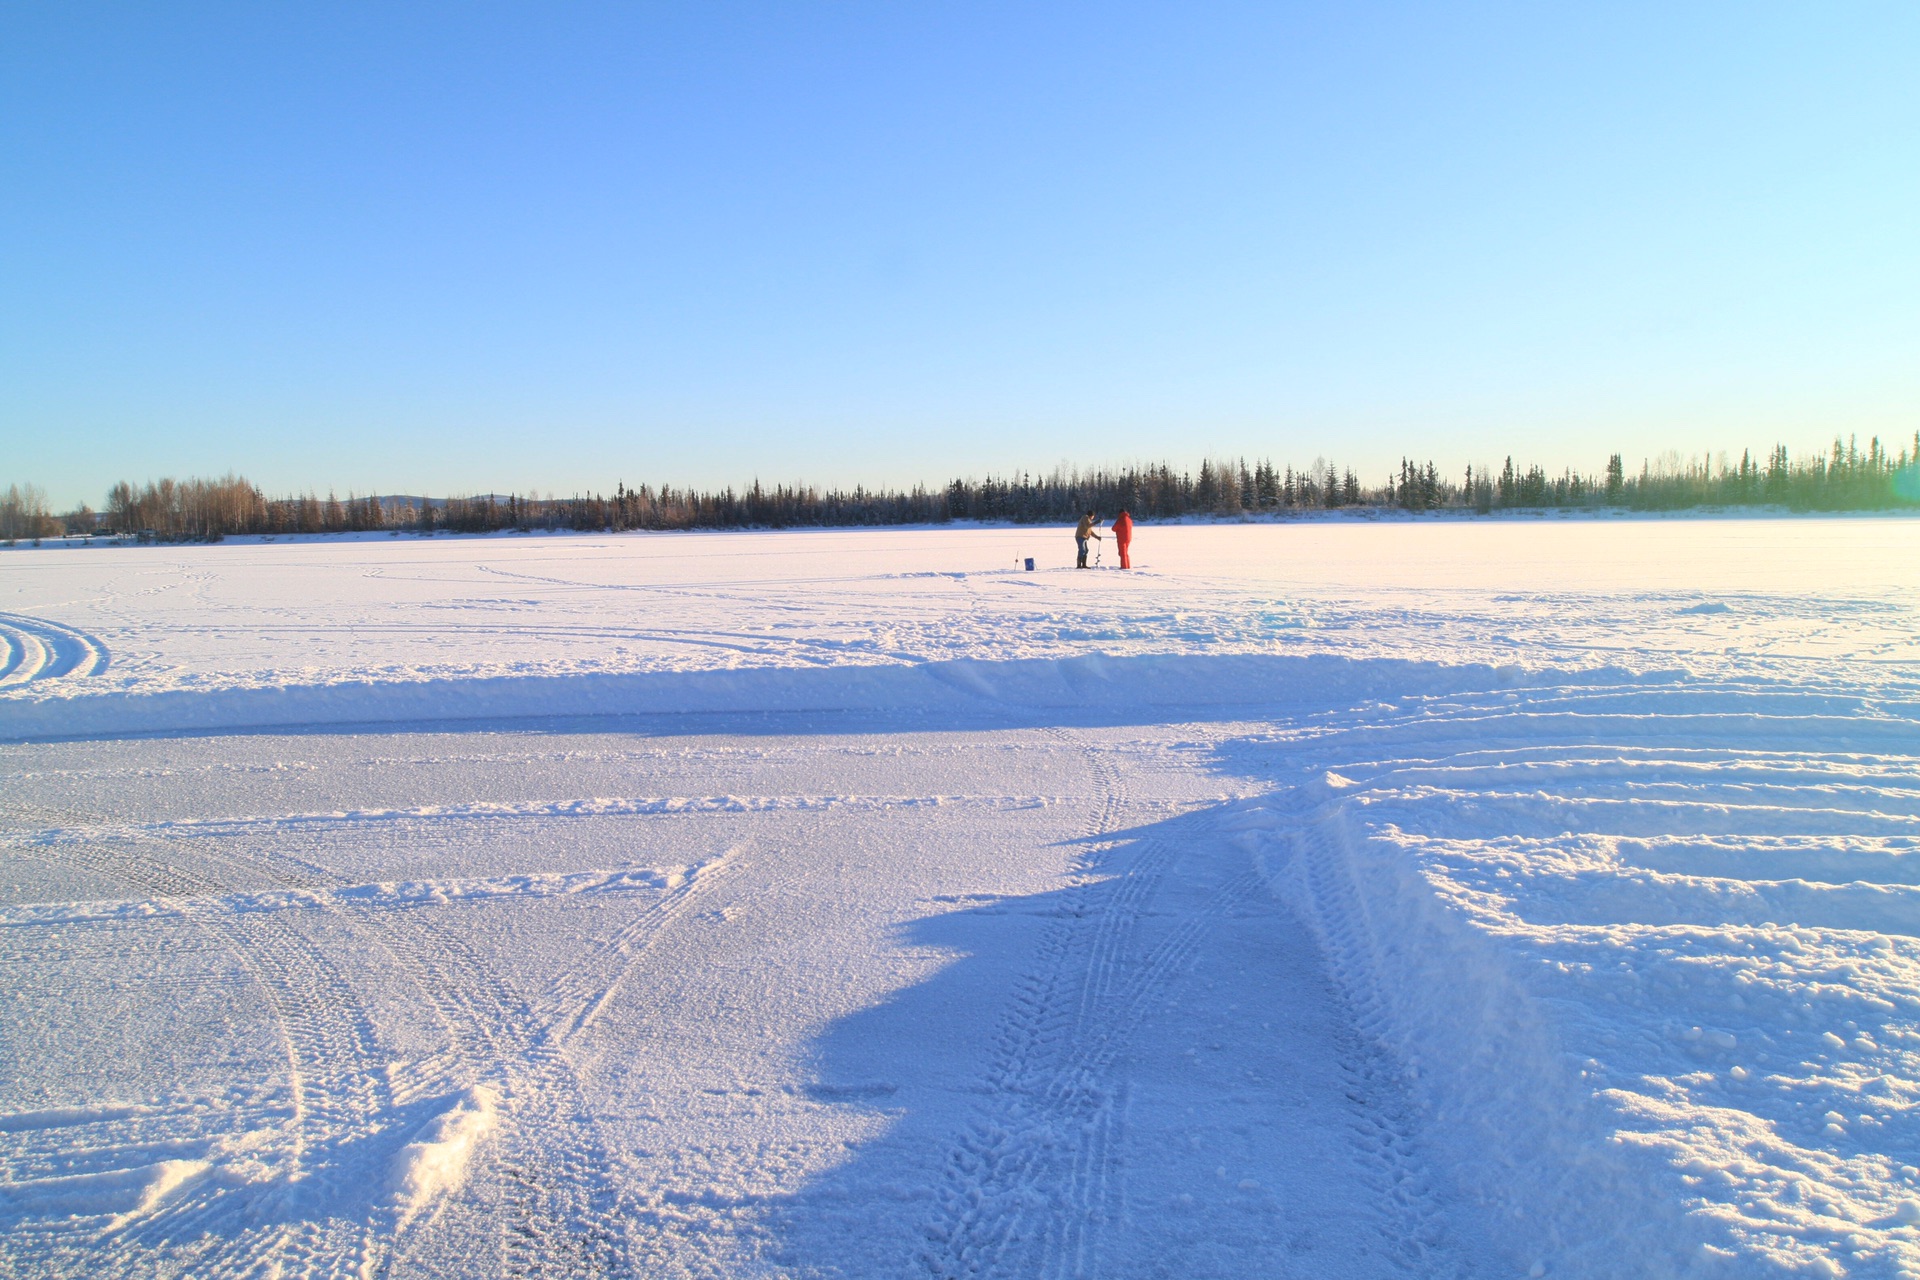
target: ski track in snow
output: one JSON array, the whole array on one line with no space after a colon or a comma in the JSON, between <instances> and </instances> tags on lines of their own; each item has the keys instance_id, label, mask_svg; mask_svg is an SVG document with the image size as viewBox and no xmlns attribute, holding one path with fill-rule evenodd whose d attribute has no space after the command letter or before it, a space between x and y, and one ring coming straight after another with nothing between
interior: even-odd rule
<instances>
[{"instance_id":1,"label":"ski track in snow","mask_svg":"<svg viewBox=\"0 0 1920 1280\"><path fill-rule=\"evenodd\" d=\"M344 543L0 554L0 993L0 1059L0 1271L32 1275L525 1276L1920 1276L1920 595L1895 572L1920 546L1912 521L1569 527L1142 529L1141 573L1012 572L1035 531Z\"/></svg>"}]
</instances>

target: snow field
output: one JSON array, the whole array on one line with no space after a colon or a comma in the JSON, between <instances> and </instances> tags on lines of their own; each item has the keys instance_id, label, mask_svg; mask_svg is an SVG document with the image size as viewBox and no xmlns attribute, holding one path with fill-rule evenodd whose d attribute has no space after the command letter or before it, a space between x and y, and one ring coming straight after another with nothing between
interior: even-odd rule
<instances>
[{"instance_id":1,"label":"snow field","mask_svg":"<svg viewBox=\"0 0 1920 1280\"><path fill-rule=\"evenodd\" d=\"M0 983L14 1011L0 1035L0 1254L13 1271L60 1275L1635 1276L1920 1275L1919 1017L1920 680L1907 522L1143 529L1141 573L1010 572L1034 531L449 541L24 552L0 556Z\"/></svg>"}]
</instances>

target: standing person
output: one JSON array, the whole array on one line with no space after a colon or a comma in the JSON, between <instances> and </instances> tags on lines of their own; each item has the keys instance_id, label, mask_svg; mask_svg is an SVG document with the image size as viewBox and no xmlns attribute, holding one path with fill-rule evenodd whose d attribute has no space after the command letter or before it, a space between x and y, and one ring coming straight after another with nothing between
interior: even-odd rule
<instances>
[{"instance_id":1,"label":"standing person","mask_svg":"<svg viewBox=\"0 0 1920 1280\"><path fill-rule=\"evenodd\" d=\"M1084 569L1088 567L1087 560L1089 538L1101 540L1102 536L1094 527L1096 516L1094 510L1088 510L1078 523L1075 534L1078 550L1077 568Z\"/></svg>"},{"instance_id":2,"label":"standing person","mask_svg":"<svg viewBox=\"0 0 1920 1280\"><path fill-rule=\"evenodd\" d=\"M1123 509L1111 526L1120 560L1121 569L1131 569L1129 550L1133 527L1133 523L1128 512Z\"/></svg>"}]
</instances>

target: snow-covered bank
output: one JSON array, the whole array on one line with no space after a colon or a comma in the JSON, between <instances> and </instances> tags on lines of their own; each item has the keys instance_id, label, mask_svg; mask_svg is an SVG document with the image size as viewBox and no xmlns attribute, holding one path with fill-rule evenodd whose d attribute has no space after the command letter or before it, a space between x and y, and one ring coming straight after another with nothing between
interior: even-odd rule
<instances>
[{"instance_id":1,"label":"snow-covered bank","mask_svg":"<svg viewBox=\"0 0 1920 1280\"><path fill-rule=\"evenodd\" d=\"M1256 655L1108 657L1096 656L992 662L968 658L920 664L750 668L704 672L347 682L273 687L92 694L0 702L0 740L101 737L356 725L437 725L458 721L614 716L731 718L836 714L890 718L904 727L941 723L1008 723L1030 718L1116 723L1160 721L1169 709L1223 708L1230 712L1324 700L1328 710L1383 693L1412 695L1457 688L1516 687L1552 678L1513 667L1456 666L1388 659L1368 661L1329 655L1294 657ZM1592 676L1626 679L1624 672L1600 671Z\"/></svg>"},{"instance_id":2,"label":"snow-covered bank","mask_svg":"<svg viewBox=\"0 0 1920 1280\"><path fill-rule=\"evenodd\" d=\"M1498 1214L1515 1249L1558 1275L1920 1274L1920 1170L1913 1165L1920 1039L1920 876L1920 725L1911 709L1840 716L1822 699L1797 718L1778 701L1763 721L1724 713L1744 694L1685 687L1670 691L1657 734L1621 690L1557 691L1551 701L1579 718L1554 725L1526 694L1498 726L1462 704L1316 752L1325 768L1286 793L1263 854L1275 884L1304 910L1371 1031L1393 1048L1462 1184Z\"/></svg>"},{"instance_id":3,"label":"snow-covered bank","mask_svg":"<svg viewBox=\"0 0 1920 1280\"><path fill-rule=\"evenodd\" d=\"M1920 774L1919 525L1861 522L1153 529L1137 573L1014 570L1032 530L176 548L12 556L0 570L0 979L16 1013L1 1029L0 1257L37 1274L491 1274L1659 1276L1920 1275Z\"/></svg>"},{"instance_id":4,"label":"snow-covered bank","mask_svg":"<svg viewBox=\"0 0 1920 1280\"><path fill-rule=\"evenodd\" d=\"M1443 506L1417 511L1390 505L1323 507L1301 506L1276 510L1211 512L1137 521L1145 530L1232 525L1292 525L1376 523L1426 524L1597 521L1673 522L1782 520L1827 523L1838 520L1911 520L1920 517L1920 509L1909 506L1847 510L1812 510L1779 504L1709 505L1652 509L1623 506L1505 507L1483 512L1471 507ZM481 532L462 532L443 528L425 532L409 528L273 534L228 534L211 543L194 539L142 543L136 538L110 534L63 534L0 543L0 552L49 549L82 550L144 546L155 550L212 545L243 547L375 543L440 539L453 542L600 539L611 536L667 539L708 536L839 536L872 532L873 524L819 526L750 525L724 529L629 529L513 528ZM1028 532L1049 527L1026 522L965 518L930 522L909 522L880 526L886 534L917 534L936 531L967 535L985 531Z\"/></svg>"}]
</instances>

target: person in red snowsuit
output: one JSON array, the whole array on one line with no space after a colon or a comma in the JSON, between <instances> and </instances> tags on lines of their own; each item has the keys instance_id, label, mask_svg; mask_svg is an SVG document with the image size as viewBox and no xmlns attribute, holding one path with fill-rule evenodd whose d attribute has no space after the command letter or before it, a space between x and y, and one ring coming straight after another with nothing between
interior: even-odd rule
<instances>
[{"instance_id":1,"label":"person in red snowsuit","mask_svg":"<svg viewBox=\"0 0 1920 1280\"><path fill-rule=\"evenodd\" d=\"M1129 552L1133 523L1128 512L1123 509L1111 526L1120 559L1120 568L1127 569L1131 568Z\"/></svg>"}]
</instances>

